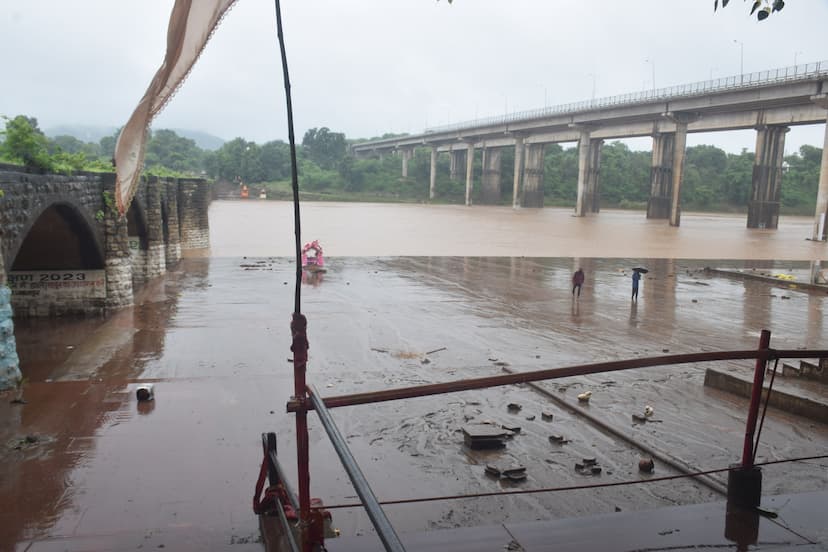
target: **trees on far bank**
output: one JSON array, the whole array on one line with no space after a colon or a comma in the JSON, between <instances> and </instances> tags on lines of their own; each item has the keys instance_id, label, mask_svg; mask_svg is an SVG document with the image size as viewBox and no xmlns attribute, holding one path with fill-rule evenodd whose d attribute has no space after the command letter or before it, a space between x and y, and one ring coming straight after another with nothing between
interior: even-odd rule
<instances>
[{"instance_id":1,"label":"trees on far bank","mask_svg":"<svg viewBox=\"0 0 828 552\"><path fill-rule=\"evenodd\" d=\"M336 199L427 200L430 177L430 149L420 148L409 162L408 178L401 178L401 158L390 154L378 158L358 159L347 154L348 141L344 134L324 127L307 131L298 150L300 189ZM240 181L255 185L269 183L271 187L286 189L290 174L289 144L279 140L258 144L240 137L225 143L215 151L203 150L193 141L170 130L161 129L150 132L144 166L149 174L202 176L232 182ZM5 119L5 129L0 137L0 162L16 163L57 172L84 170L110 171L117 133L103 138L97 143L86 143L70 136L46 137L38 127L36 118L21 116ZM751 189L754 158L753 152L728 153L712 145L687 147L681 204L687 209L745 211ZM650 194L651 152L630 150L622 141L604 143L600 171L601 204L606 207L645 208ZM813 214L823 150L806 144L797 152L786 156L781 198L783 213ZM578 174L578 147L550 144L545 147L544 196L547 204L569 206L575 204ZM450 180L448 155L439 155L437 167L436 192L442 202L463 202L465 194L465 170L457 181ZM503 148L501 167L501 201L511 205L514 167L514 148ZM482 153L478 147L474 164L475 194L479 194L482 171Z\"/></svg>"}]
</instances>

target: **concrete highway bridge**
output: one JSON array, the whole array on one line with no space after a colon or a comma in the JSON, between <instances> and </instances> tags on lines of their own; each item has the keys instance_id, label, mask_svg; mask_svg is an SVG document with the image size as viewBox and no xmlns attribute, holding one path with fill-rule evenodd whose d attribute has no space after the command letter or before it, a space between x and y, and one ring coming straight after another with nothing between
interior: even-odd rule
<instances>
[{"instance_id":1,"label":"concrete highway bridge","mask_svg":"<svg viewBox=\"0 0 828 552\"><path fill-rule=\"evenodd\" d=\"M181 259L183 250L209 247L208 209L211 188L203 179L162 179L151 177L143 179L125 218L119 217L114 206L115 174L84 173L71 176L32 174L17 166L0 165L0 331L0 390L19 376L11 316L19 317L58 316L70 314L101 314L133 304L133 292L145 282L162 274Z\"/></svg>"},{"instance_id":2,"label":"concrete highway bridge","mask_svg":"<svg viewBox=\"0 0 828 552\"><path fill-rule=\"evenodd\" d=\"M501 180L501 154L503 148L515 148L513 207L543 207L544 144L578 141L579 167L575 215L582 216L599 211L601 148L604 140L652 136L651 190L646 217L668 219L672 226L680 225L680 197L687 133L755 129L757 134L752 189L749 201L747 226L751 228L777 228L778 222L785 135L792 125L825 124L828 113L828 61L808 64L545 108L427 129L421 134L359 143L352 146L352 152L359 157L396 153L402 158L402 175L407 178L408 164L418 148L431 148L430 197L434 199L438 154L449 153L452 179L458 180L465 169L466 205L471 205L474 151L482 148L482 202L499 204ZM825 240L825 219L828 208L828 148L824 146L813 238ZM826 146L828 142L828 128L826 124Z\"/></svg>"}]
</instances>

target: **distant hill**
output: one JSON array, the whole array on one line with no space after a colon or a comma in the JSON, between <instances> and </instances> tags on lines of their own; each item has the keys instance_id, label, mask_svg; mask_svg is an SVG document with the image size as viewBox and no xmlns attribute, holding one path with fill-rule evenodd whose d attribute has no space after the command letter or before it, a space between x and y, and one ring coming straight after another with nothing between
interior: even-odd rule
<instances>
[{"instance_id":1,"label":"distant hill","mask_svg":"<svg viewBox=\"0 0 828 552\"><path fill-rule=\"evenodd\" d=\"M114 126L72 125L58 125L44 129L44 132L48 137L53 138L57 136L66 135L72 136L84 142L89 142L98 143L102 137L112 136L118 128ZM207 150L217 150L226 142L222 139L202 131L183 129L170 129L180 136L194 140L199 148Z\"/></svg>"},{"instance_id":2,"label":"distant hill","mask_svg":"<svg viewBox=\"0 0 828 552\"><path fill-rule=\"evenodd\" d=\"M104 137L113 135L118 128L113 126L75 125L59 125L42 129L45 135L52 138L65 135L72 136L81 141L97 143Z\"/></svg>"},{"instance_id":3,"label":"distant hill","mask_svg":"<svg viewBox=\"0 0 828 552\"><path fill-rule=\"evenodd\" d=\"M219 149L225 142L225 140L205 132L195 130L181 129L170 129L180 136L194 140L199 148L213 151Z\"/></svg>"}]
</instances>

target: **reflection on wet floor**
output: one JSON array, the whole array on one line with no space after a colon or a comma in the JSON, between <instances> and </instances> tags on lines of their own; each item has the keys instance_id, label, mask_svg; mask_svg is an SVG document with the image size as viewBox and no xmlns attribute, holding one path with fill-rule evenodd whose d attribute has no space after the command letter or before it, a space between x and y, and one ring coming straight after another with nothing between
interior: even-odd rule
<instances>
[{"instance_id":1,"label":"reflection on wet floor","mask_svg":"<svg viewBox=\"0 0 828 552\"><path fill-rule=\"evenodd\" d=\"M15 443L31 434L38 441L0 451L0 502L17 506L0 513L0 550L33 540L40 543L89 542L99 550L112 546L205 550L254 542L259 531L249 505L258 465L260 432L276 430L287 469L294 471L292 419L283 411L292 389L288 324L292 298L291 260L265 257L248 270L249 259L189 259L142 292L141 304L107 319L24 322L17 324L18 349L28 383L25 405L0 404L1 443ZM670 353L756 347L759 329L770 328L775 348L824 347L828 339L823 313L828 294L711 276L701 270L708 262L644 259L436 257L330 260L324 280L302 286L311 346L309 379L325 394L343 394L502 373L502 367L525 370ZM725 466L740 456L746 400L702 387L704 366L680 366L557 380L542 385L572 406L563 408L526 387L518 386L335 410L333 414L380 498L391 499L525 487L560 486L585 481L572 467L579 457L596 457L604 469L597 481L636 479L640 452L585 422L573 412L580 409L701 470ZM672 484L391 507L388 514L400 531L527 521L718 500L717 494L689 480ZM771 408L757 459L821 453L828 447L828 427ZM352 502L354 494L315 418L311 420L312 492L329 503ZM765 492L775 494L828 488L825 464L805 462L766 470ZM460 425L486 421L519 425L523 430L499 452L464 449ZM482 469L491 462L524 464L527 483L494 481ZM347 536L371 532L364 513L342 509L334 520ZM156 401L138 404L134 395L137 383L155 381ZM638 302L630 301L632 267L647 266ZM647 405L653 405L658 422L634 425L630 417ZM587 275L580 298L572 299L572 274L580 265ZM570 443L552 447L549 432L565 434ZM591 402L580 406L574 395L591 390ZM524 406L519 415L506 411L510 401ZM542 410L554 410L553 422L540 419ZM721 262L716 265L742 267L743 262ZM656 474L673 473L668 467L657 466Z\"/></svg>"}]
</instances>

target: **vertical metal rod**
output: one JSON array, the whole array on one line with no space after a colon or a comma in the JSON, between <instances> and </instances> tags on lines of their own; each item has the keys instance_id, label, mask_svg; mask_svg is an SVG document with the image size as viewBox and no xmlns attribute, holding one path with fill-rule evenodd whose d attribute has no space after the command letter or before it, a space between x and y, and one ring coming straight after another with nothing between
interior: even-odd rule
<instances>
[{"instance_id":1,"label":"vertical metal rod","mask_svg":"<svg viewBox=\"0 0 828 552\"><path fill-rule=\"evenodd\" d=\"M753 444L764 379L764 375L766 363L765 359L757 358L755 363L754 378L750 405L747 420L743 452L742 469L749 469L753 467ZM771 333L769 330L762 330L760 337L759 350L765 350L769 348Z\"/></svg>"},{"instance_id":2,"label":"vertical metal rod","mask_svg":"<svg viewBox=\"0 0 828 552\"><path fill-rule=\"evenodd\" d=\"M304 406L306 399L305 391L306 387L305 377L307 353L306 320L301 314L301 228L298 183L298 175L293 117L291 90L280 6L280 0L275 0L275 7L277 22L277 31L280 48L285 92L291 164L291 178L293 195L296 267L294 295L294 307L293 320L291 325L293 337L295 398ZM307 428L307 413L304 408L296 412L297 449L298 479L301 527L302 531L301 544L304 552L312 552L306 523L310 520L309 448Z\"/></svg>"},{"instance_id":3,"label":"vertical metal rod","mask_svg":"<svg viewBox=\"0 0 828 552\"><path fill-rule=\"evenodd\" d=\"M394 529L381 507L368 482L350 451L345 440L339 431L331 415L315 388L311 387L307 389L309 397L323 425L360 499L386 550L392 552L404 552L405 550Z\"/></svg>"}]
</instances>

